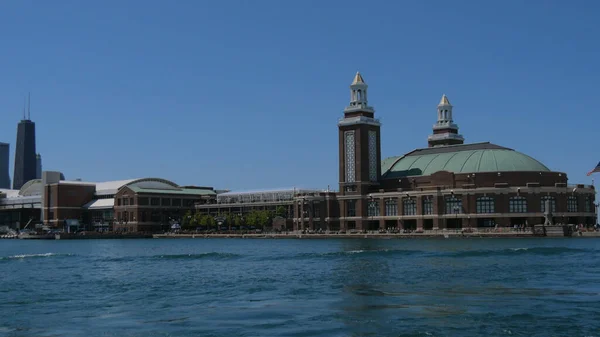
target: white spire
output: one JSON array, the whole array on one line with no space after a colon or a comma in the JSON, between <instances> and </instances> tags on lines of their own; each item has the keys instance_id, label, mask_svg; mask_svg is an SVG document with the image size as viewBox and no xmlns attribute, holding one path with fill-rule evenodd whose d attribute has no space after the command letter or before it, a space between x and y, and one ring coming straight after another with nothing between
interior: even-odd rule
<instances>
[{"instance_id":1,"label":"white spire","mask_svg":"<svg viewBox=\"0 0 600 337\"><path fill-rule=\"evenodd\" d=\"M361 76L360 72L357 71L357 72L354 79L352 83L352 85L361 84L367 84L364 81L363 77Z\"/></svg>"},{"instance_id":2,"label":"white spire","mask_svg":"<svg viewBox=\"0 0 600 337\"><path fill-rule=\"evenodd\" d=\"M438 106L443 105L450 105L450 103L446 95L444 93L443 95Z\"/></svg>"},{"instance_id":3,"label":"white spire","mask_svg":"<svg viewBox=\"0 0 600 337\"><path fill-rule=\"evenodd\" d=\"M453 122L452 115L452 108L453 108L449 101L448 97L444 94L443 95L438 106L438 114L437 123L440 124L449 124Z\"/></svg>"},{"instance_id":4,"label":"white spire","mask_svg":"<svg viewBox=\"0 0 600 337\"><path fill-rule=\"evenodd\" d=\"M368 86L365 82L360 72L357 72L350 87L351 91L351 100L349 106L344 110L364 110L369 112L373 112L371 107L368 107L367 92Z\"/></svg>"}]
</instances>

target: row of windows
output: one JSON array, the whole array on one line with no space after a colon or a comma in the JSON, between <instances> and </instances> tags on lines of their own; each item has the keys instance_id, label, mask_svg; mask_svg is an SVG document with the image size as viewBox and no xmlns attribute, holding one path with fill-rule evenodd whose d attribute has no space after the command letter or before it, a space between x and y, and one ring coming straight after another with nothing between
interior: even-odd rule
<instances>
[{"instance_id":1,"label":"row of windows","mask_svg":"<svg viewBox=\"0 0 600 337\"><path fill-rule=\"evenodd\" d=\"M417 198L405 198L402 200L403 204L403 215L417 215ZM398 206L397 199L393 198L388 198L390 199L385 199L385 207L384 211L386 216L398 216ZM380 206L379 201L375 200L371 200L368 205L368 216L380 216ZM423 208L424 214L433 214L433 201L430 199L423 199Z\"/></svg>"},{"instance_id":2,"label":"row of windows","mask_svg":"<svg viewBox=\"0 0 600 337\"><path fill-rule=\"evenodd\" d=\"M151 197L153 198L145 197L137 197L137 205L144 206L167 206L180 207L183 205L190 207L194 205L194 200L186 199L172 198L161 198ZM125 197L123 198L117 198L117 206L131 206L135 205L134 198L130 197Z\"/></svg>"},{"instance_id":3,"label":"row of windows","mask_svg":"<svg viewBox=\"0 0 600 337\"><path fill-rule=\"evenodd\" d=\"M483 214L495 213L495 201L493 197L483 196L476 199L476 213ZM445 198L445 214L457 214L464 213L462 199L455 196L450 196ZM521 196L514 196L509 198L509 213L524 213L528 212L527 199ZM417 199L408 197L402 199L403 215L417 215ZM386 216L398 216L398 206L397 199L394 198L384 199L384 208ZM551 211L556 213L556 199L552 196L541 196L540 211L545 213L547 201L549 203ZM368 216L380 216L380 204L378 200L370 200L368 204ZM430 198L422 198L423 215L433 214L433 200ZM568 196L567 201L567 212L578 212L578 201L576 196ZM346 216L351 217L356 216L356 200L350 200L346 202ZM593 203L591 197L586 197L584 205L585 212L591 212L593 208Z\"/></svg>"}]
</instances>

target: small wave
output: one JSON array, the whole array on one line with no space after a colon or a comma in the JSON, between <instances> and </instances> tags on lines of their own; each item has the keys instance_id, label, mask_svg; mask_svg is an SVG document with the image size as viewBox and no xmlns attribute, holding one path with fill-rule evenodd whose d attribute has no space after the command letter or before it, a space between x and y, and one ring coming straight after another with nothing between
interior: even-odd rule
<instances>
[{"instance_id":1,"label":"small wave","mask_svg":"<svg viewBox=\"0 0 600 337\"><path fill-rule=\"evenodd\" d=\"M0 257L0 260L9 260L24 259L35 258L54 257L67 256L71 256L74 254L68 254L48 253L41 253L39 254L23 254L15 255L4 257Z\"/></svg>"},{"instance_id":2,"label":"small wave","mask_svg":"<svg viewBox=\"0 0 600 337\"><path fill-rule=\"evenodd\" d=\"M294 255L282 256L277 257L274 259L281 260L310 259L314 259L344 258L349 258L373 256L379 256L383 257L388 256L397 256L395 255L405 256L421 254L425 254L427 252L415 250L387 249L380 249L376 250L355 250L341 251L318 253L302 253Z\"/></svg>"},{"instance_id":3,"label":"small wave","mask_svg":"<svg viewBox=\"0 0 600 337\"><path fill-rule=\"evenodd\" d=\"M544 255L544 256L565 254L586 253L592 252L592 250L563 247L532 247L530 248L513 248L497 250L484 250L462 251L451 253L448 255L456 257L467 257L490 256L507 256L530 255Z\"/></svg>"},{"instance_id":4,"label":"small wave","mask_svg":"<svg viewBox=\"0 0 600 337\"><path fill-rule=\"evenodd\" d=\"M171 259L175 260L180 259L186 260L187 259L191 260L198 259L212 258L223 259L231 259L241 257L241 255L230 253L208 252L207 253L187 254L177 254L155 255L150 258L157 259Z\"/></svg>"}]
</instances>

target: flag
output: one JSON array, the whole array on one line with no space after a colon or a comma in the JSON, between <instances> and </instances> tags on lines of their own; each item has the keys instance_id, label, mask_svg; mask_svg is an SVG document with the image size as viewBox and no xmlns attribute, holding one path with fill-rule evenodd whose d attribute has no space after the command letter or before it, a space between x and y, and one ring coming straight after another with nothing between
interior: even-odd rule
<instances>
[{"instance_id":1,"label":"flag","mask_svg":"<svg viewBox=\"0 0 600 337\"><path fill-rule=\"evenodd\" d=\"M594 173L596 172L600 172L600 161L597 166L594 169L587 173L587 176L589 176Z\"/></svg>"}]
</instances>

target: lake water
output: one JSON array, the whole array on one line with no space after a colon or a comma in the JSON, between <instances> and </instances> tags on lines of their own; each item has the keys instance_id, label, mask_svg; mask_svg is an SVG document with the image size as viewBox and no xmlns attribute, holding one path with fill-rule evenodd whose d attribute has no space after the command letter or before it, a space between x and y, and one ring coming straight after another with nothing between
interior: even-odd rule
<instances>
[{"instance_id":1,"label":"lake water","mask_svg":"<svg viewBox=\"0 0 600 337\"><path fill-rule=\"evenodd\" d=\"M0 240L0 336L389 336L600 336L600 239L411 239L282 240L224 239L35 241L29 240Z\"/></svg>"}]
</instances>

